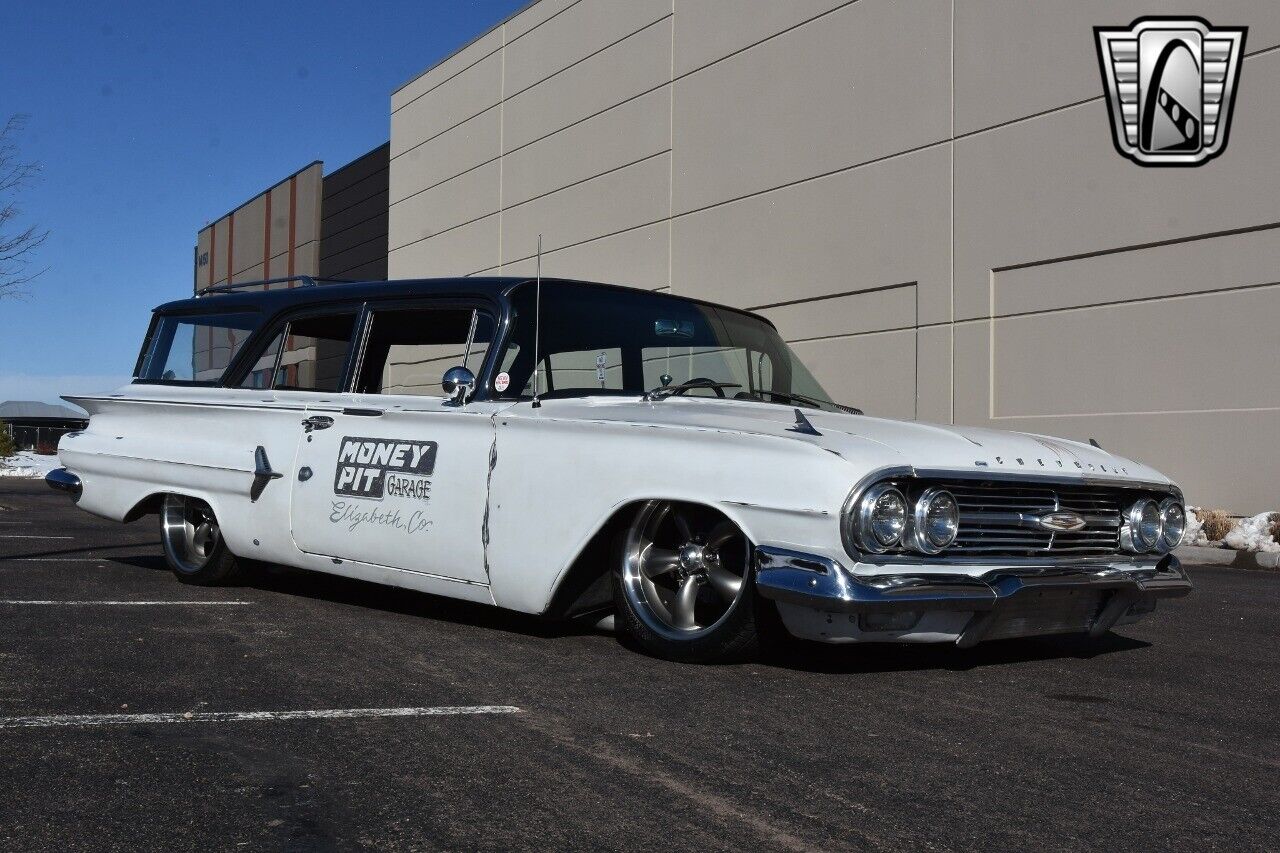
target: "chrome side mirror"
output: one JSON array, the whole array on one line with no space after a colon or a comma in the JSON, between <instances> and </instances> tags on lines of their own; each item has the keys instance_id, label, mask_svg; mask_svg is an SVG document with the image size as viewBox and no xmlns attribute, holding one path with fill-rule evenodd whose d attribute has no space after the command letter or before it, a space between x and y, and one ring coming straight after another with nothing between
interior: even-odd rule
<instances>
[{"instance_id":1,"label":"chrome side mirror","mask_svg":"<svg viewBox=\"0 0 1280 853\"><path fill-rule=\"evenodd\" d=\"M447 370L442 379L442 388L448 398L448 404L456 406L460 406L466 403L474 393L476 385L476 379L472 371L463 366L456 366Z\"/></svg>"}]
</instances>

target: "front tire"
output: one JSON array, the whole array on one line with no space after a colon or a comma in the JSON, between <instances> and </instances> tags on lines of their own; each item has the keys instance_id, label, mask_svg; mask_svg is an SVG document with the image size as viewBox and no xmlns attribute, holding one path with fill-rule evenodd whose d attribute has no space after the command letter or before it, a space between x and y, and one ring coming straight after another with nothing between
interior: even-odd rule
<instances>
[{"instance_id":1,"label":"front tire","mask_svg":"<svg viewBox=\"0 0 1280 853\"><path fill-rule=\"evenodd\" d=\"M211 586L234 582L243 570L221 535L220 527L211 507L203 501L180 495L168 494L163 498L160 515L161 536L166 562L179 581L192 585Z\"/></svg>"},{"instance_id":2,"label":"front tire","mask_svg":"<svg viewBox=\"0 0 1280 853\"><path fill-rule=\"evenodd\" d=\"M753 546L740 529L722 514L702 506L666 501L648 501L641 507L630 527L620 537L613 574L613 588L618 628L650 654L680 662L712 663L743 658L757 650L757 600L753 579Z\"/></svg>"}]
</instances>

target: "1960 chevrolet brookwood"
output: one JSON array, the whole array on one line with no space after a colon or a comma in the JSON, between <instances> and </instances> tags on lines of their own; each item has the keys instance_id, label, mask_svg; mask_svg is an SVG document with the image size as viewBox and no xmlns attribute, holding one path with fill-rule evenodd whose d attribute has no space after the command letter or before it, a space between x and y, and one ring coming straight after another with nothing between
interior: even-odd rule
<instances>
[{"instance_id":1,"label":"1960 chevrolet brookwood","mask_svg":"<svg viewBox=\"0 0 1280 853\"><path fill-rule=\"evenodd\" d=\"M1184 595L1192 588L1173 551L1185 527L1181 493L1164 475L1090 445L1035 435L877 419L832 401L766 319L746 312L665 294L577 281L466 278L317 286L311 279L226 286L156 309L131 384L105 396L68 398L91 413L88 428L61 440L59 469L47 479L92 513L123 522L158 513L165 557L180 580L201 585L230 581L249 560L281 563L555 617L608 621L652 653L691 662L724 659L748 652L767 621L812 640L976 643L980 640L1072 632L1098 635L1153 611L1157 599Z\"/></svg>"}]
</instances>

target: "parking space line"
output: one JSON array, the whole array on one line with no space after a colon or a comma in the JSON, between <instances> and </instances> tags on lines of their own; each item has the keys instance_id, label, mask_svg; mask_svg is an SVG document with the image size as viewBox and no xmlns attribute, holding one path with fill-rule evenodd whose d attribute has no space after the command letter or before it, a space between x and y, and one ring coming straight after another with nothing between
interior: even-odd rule
<instances>
[{"instance_id":1,"label":"parking space line","mask_svg":"<svg viewBox=\"0 0 1280 853\"><path fill-rule=\"evenodd\" d=\"M254 602L237 600L218 600L204 601L194 600L174 601L152 600L137 601L129 600L0 600L0 605L25 606L23 605L52 606L60 605L67 606L159 606L182 605L205 606L238 605L250 605Z\"/></svg>"},{"instance_id":2,"label":"parking space line","mask_svg":"<svg viewBox=\"0 0 1280 853\"><path fill-rule=\"evenodd\" d=\"M0 539L36 539L59 540L70 540L76 538L71 536L26 535L0 534Z\"/></svg>"},{"instance_id":3,"label":"parking space line","mask_svg":"<svg viewBox=\"0 0 1280 853\"><path fill-rule=\"evenodd\" d=\"M61 558L39 557L0 557L0 562L55 562L60 563L83 562L96 563L109 562L114 559L119 559L119 557L85 558Z\"/></svg>"},{"instance_id":4,"label":"parking space line","mask_svg":"<svg viewBox=\"0 0 1280 853\"><path fill-rule=\"evenodd\" d=\"M378 718L418 717L461 715L486 715L522 713L521 707L499 706L462 706L336 709L276 711L153 713L30 716L26 717L0 718L0 729L125 725L155 723L205 723Z\"/></svg>"}]
</instances>

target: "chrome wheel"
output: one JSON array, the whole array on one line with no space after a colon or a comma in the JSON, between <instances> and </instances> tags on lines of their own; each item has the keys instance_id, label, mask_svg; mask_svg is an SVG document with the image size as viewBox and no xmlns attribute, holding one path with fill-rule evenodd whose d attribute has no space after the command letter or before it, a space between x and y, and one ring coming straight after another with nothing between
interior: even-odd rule
<instances>
[{"instance_id":1,"label":"chrome wheel","mask_svg":"<svg viewBox=\"0 0 1280 853\"><path fill-rule=\"evenodd\" d=\"M218 522L211 508L203 501L183 496L170 494L165 496L162 506L162 540L171 563L178 571L195 573L204 568L215 554L221 540Z\"/></svg>"},{"instance_id":2,"label":"chrome wheel","mask_svg":"<svg viewBox=\"0 0 1280 853\"><path fill-rule=\"evenodd\" d=\"M627 536L622 571L622 591L637 616L651 631L671 640L692 640L710 633L721 623L743 596L749 575L751 544L736 525L721 515L707 508L664 501L650 501L641 509Z\"/></svg>"}]
</instances>

